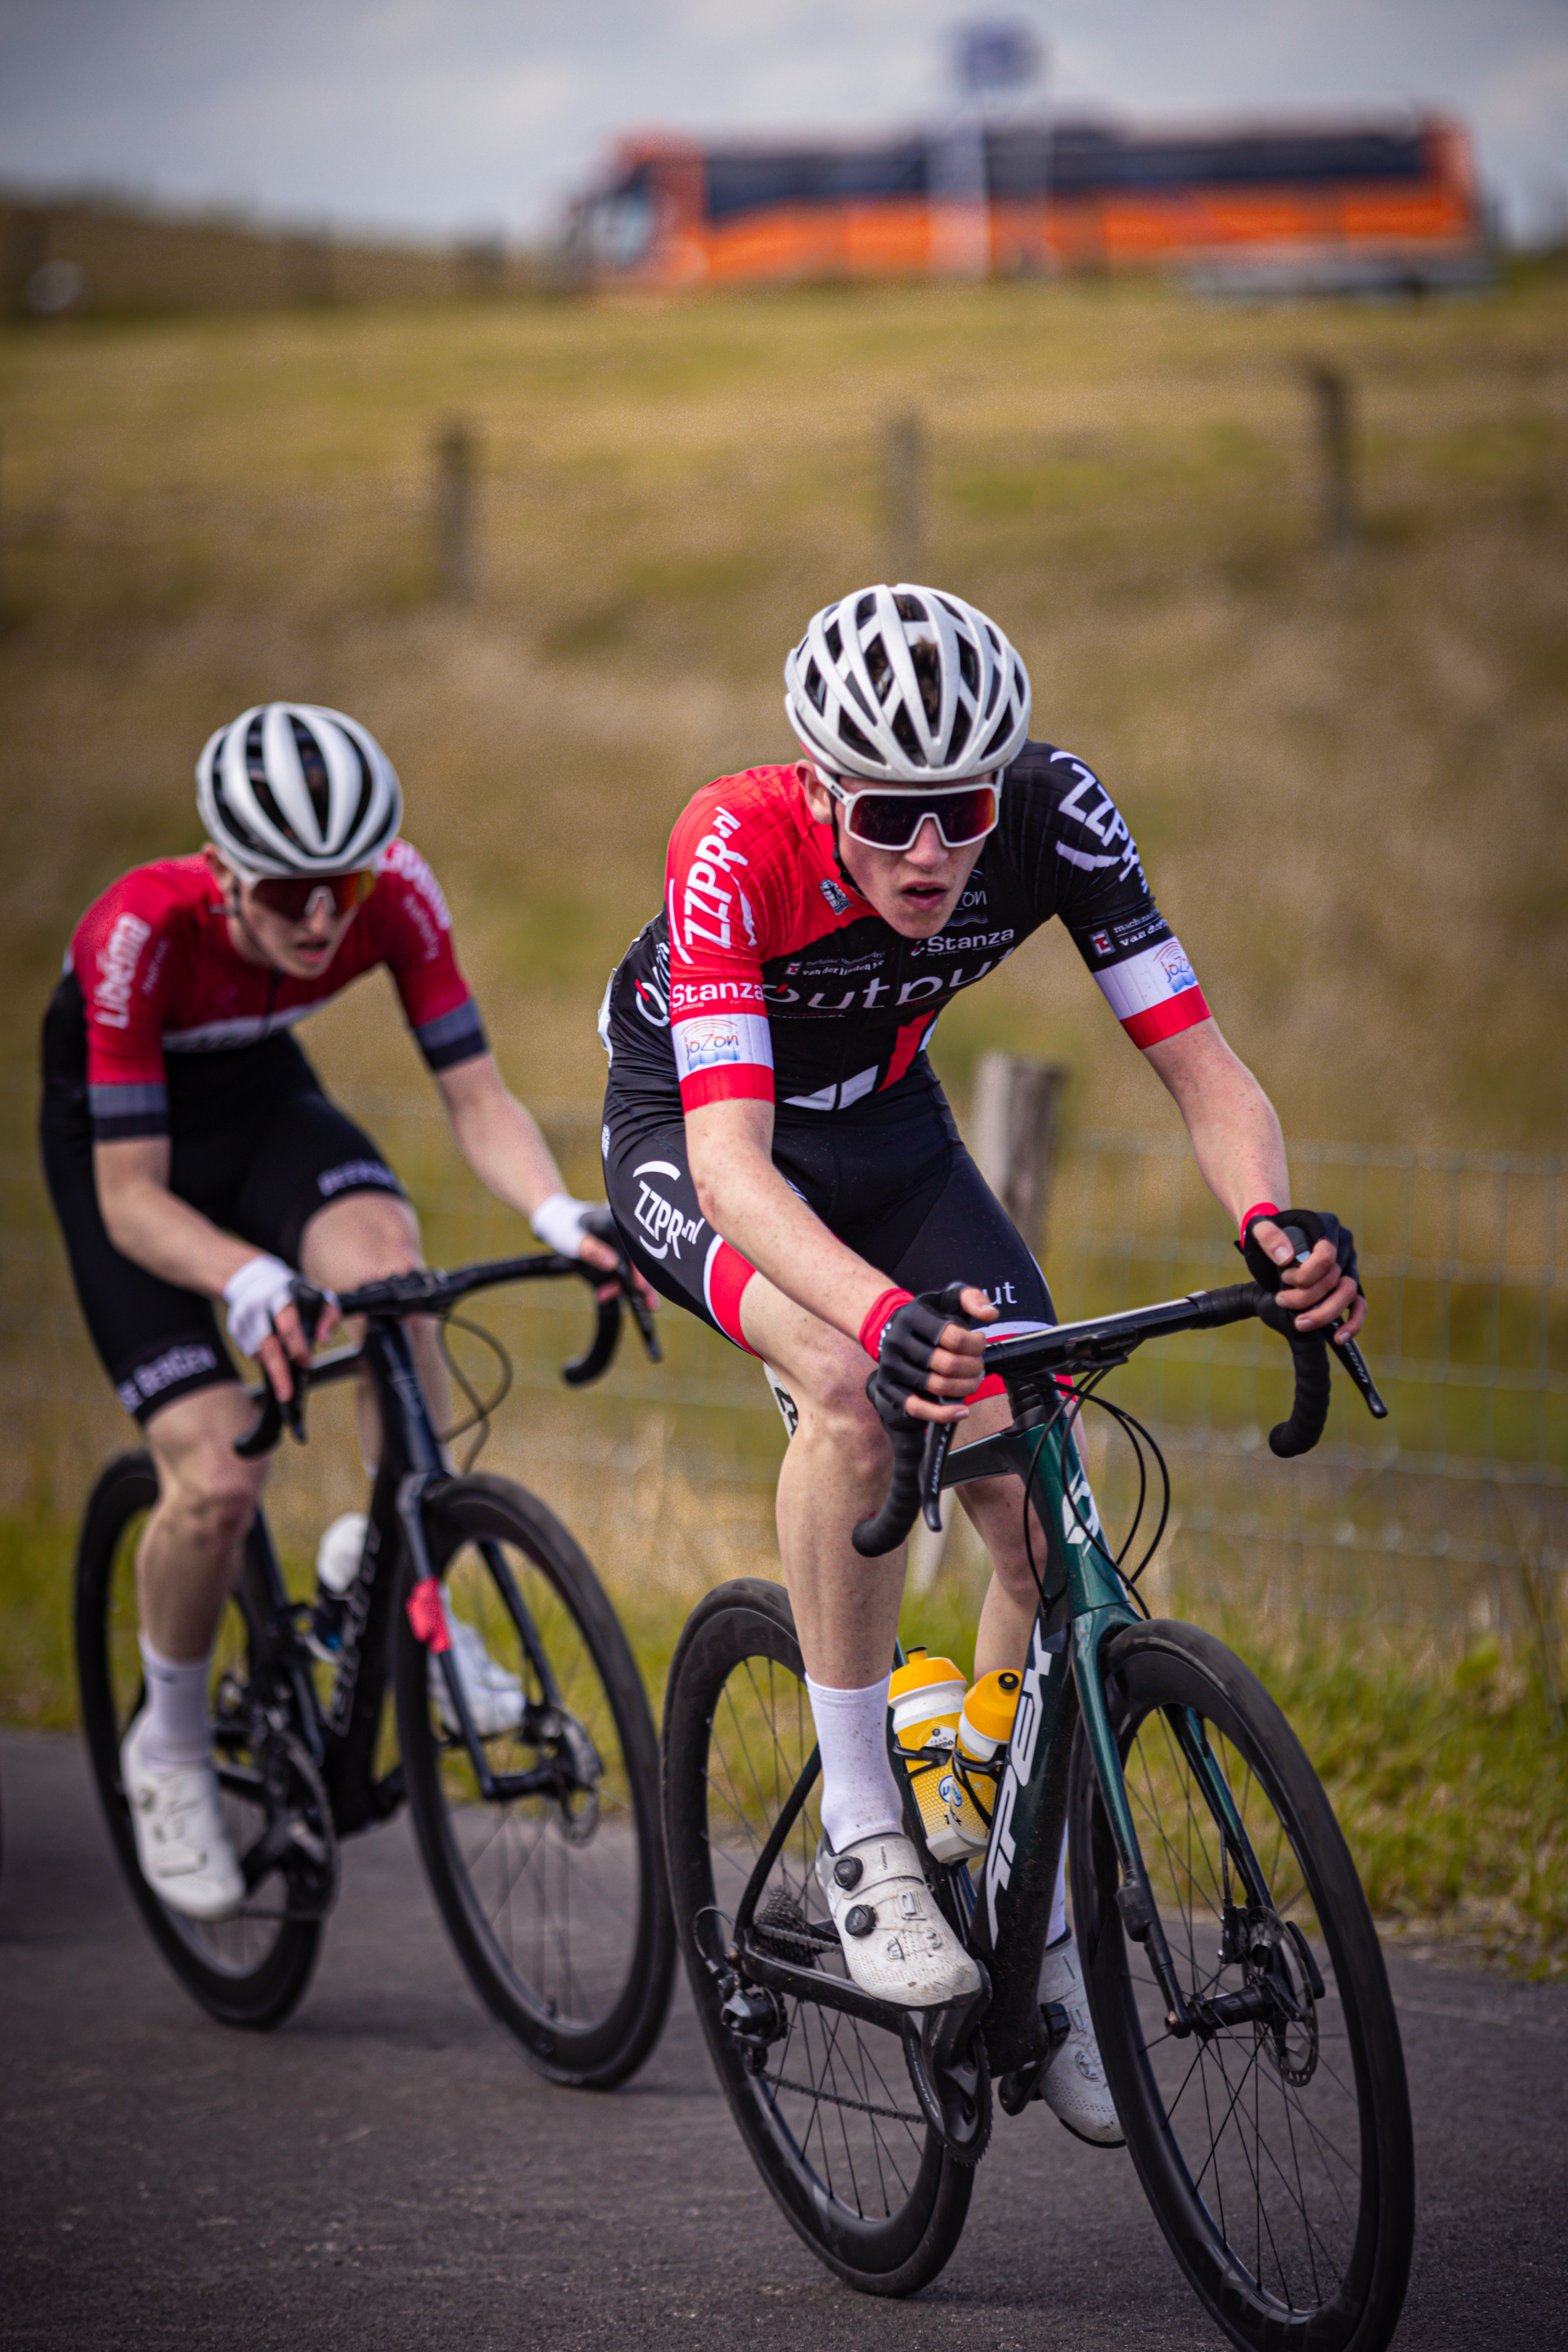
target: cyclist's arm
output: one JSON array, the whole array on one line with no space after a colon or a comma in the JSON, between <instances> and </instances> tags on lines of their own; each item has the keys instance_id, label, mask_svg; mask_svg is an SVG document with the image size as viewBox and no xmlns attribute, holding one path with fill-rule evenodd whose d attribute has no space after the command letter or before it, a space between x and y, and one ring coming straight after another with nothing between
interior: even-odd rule
<instances>
[{"instance_id":1,"label":"cyclist's arm","mask_svg":"<svg viewBox=\"0 0 1568 2352\"><path fill-rule=\"evenodd\" d=\"M782 1178L771 1159L774 1108L769 1101L731 1097L688 1110L685 1124L689 1163L701 1211L710 1225L785 1296L851 1339L858 1339L864 1319L889 1287L888 1277L840 1242ZM932 1370L962 1384L961 1394L978 1385L984 1372L981 1335L964 1331L957 1349L937 1351ZM916 1417L952 1419L963 1409L915 1406Z\"/></svg>"},{"instance_id":2,"label":"cyclist's arm","mask_svg":"<svg viewBox=\"0 0 1568 2352\"><path fill-rule=\"evenodd\" d=\"M443 1097L456 1144L470 1169L497 1198L527 1217L551 1196L565 1190L561 1171L533 1117L505 1086L493 1055L487 1051L433 1073ZM612 1271L617 1259L614 1248L590 1235L583 1236L580 1255L588 1265Z\"/></svg>"},{"instance_id":3,"label":"cyclist's arm","mask_svg":"<svg viewBox=\"0 0 1568 2352\"><path fill-rule=\"evenodd\" d=\"M1229 1047L1212 1017L1142 1049L1183 1113L1200 1172L1211 1192L1235 1222L1261 1201L1284 1208L1289 1202L1289 1177L1281 1131L1273 1107L1254 1076ZM1296 1314L1302 1328L1320 1329L1346 1318L1334 1337L1340 1340L1355 1335L1365 1318L1366 1302L1352 1281L1340 1273L1332 1245L1323 1240L1279 1296L1286 1311ZM1274 1222L1263 1218L1252 1229L1277 1263L1288 1263L1289 1248Z\"/></svg>"},{"instance_id":4,"label":"cyclist's arm","mask_svg":"<svg viewBox=\"0 0 1568 2352\"><path fill-rule=\"evenodd\" d=\"M113 1246L123 1255L170 1284L216 1300L223 1298L226 1284L257 1254L256 1247L226 1234L169 1189L171 1146L166 1135L96 1143L93 1149L95 1181L104 1227ZM287 1369L288 1357L308 1363L311 1350L294 1307L288 1305L275 1318L279 1336L263 1339L258 1354L279 1394L287 1400L292 1386ZM337 1316L331 1307L322 1317L319 1338L328 1337Z\"/></svg>"}]
</instances>

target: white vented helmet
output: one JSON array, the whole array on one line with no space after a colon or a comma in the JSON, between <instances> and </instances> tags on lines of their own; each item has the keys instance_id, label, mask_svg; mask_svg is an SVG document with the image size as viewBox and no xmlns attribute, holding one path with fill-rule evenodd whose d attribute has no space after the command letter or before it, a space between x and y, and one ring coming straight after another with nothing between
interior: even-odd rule
<instances>
[{"instance_id":1,"label":"white vented helmet","mask_svg":"<svg viewBox=\"0 0 1568 2352\"><path fill-rule=\"evenodd\" d=\"M786 712L797 737L828 771L878 781L942 783L1006 766L1025 744L1031 701L1028 677L1017 654L990 618L954 595L910 583L870 586L816 613L784 667Z\"/></svg>"},{"instance_id":2,"label":"white vented helmet","mask_svg":"<svg viewBox=\"0 0 1568 2352\"><path fill-rule=\"evenodd\" d=\"M248 709L209 739L197 763L198 806L204 825L226 860L247 878L297 877L343 872L375 865L397 833L402 813L402 792L394 768L367 730L342 713L317 706L276 702Z\"/></svg>"}]
</instances>

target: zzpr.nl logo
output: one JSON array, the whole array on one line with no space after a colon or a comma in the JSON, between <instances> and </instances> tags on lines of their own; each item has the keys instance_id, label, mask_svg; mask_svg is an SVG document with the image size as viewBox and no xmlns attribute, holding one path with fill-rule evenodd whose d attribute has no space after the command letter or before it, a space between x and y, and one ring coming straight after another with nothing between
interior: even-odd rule
<instances>
[{"instance_id":1,"label":"zzpr.nl logo","mask_svg":"<svg viewBox=\"0 0 1568 2352\"><path fill-rule=\"evenodd\" d=\"M657 1160L642 1164L632 1172L639 1187L639 1198L633 1214L645 1234L645 1244L650 1255L661 1261L671 1255L679 1260L683 1243L696 1243L705 1223L700 1217L689 1218L647 1181L649 1176L663 1176L679 1181L680 1171L673 1163Z\"/></svg>"}]
</instances>

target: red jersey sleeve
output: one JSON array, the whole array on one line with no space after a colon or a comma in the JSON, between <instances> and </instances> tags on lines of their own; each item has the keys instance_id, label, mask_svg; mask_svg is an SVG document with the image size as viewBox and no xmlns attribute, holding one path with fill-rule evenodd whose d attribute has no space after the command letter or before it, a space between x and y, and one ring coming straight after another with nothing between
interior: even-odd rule
<instances>
[{"instance_id":1,"label":"red jersey sleeve","mask_svg":"<svg viewBox=\"0 0 1568 2352\"><path fill-rule=\"evenodd\" d=\"M175 901L157 867L143 867L123 877L86 911L73 937L68 961L81 990L85 1013L89 1101L95 1139L105 1142L163 1136L169 1131L163 1034Z\"/></svg>"},{"instance_id":2,"label":"red jersey sleeve","mask_svg":"<svg viewBox=\"0 0 1568 2352\"><path fill-rule=\"evenodd\" d=\"M679 820L670 838L666 874L666 908L669 937L669 1023L684 1112L729 1097L773 1100L773 1058L762 979L764 936L777 926L773 825L757 816L735 786L744 779L727 778L698 793Z\"/></svg>"},{"instance_id":3,"label":"red jersey sleeve","mask_svg":"<svg viewBox=\"0 0 1568 2352\"><path fill-rule=\"evenodd\" d=\"M428 1067L437 1072L487 1052L488 1043L479 1012L456 956L449 909L429 865L411 845L400 838L389 848L366 912L373 919L376 950L390 969L405 1013Z\"/></svg>"}]
</instances>

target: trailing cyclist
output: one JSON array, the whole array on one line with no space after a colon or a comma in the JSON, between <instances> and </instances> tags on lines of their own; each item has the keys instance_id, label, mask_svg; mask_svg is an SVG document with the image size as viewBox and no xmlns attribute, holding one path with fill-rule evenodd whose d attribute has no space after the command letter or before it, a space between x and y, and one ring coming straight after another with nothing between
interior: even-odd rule
<instances>
[{"instance_id":1,"label":"trailing cyclist","mask_svg":"<svg viewBox=\"0 0 1568 2352\"><path fill-rule=\"evenodd\" d=\"M79 923L44 1024L41 1138L45 1172L89 1331L121 1402L142 1426L160 1486L137 1559L146 1700L123 1741L121 1769L143 1874L171 1909L209 1922L235 1913L245 1884L221 1814L208 1719L209 1655L267 1473L233 1451L251 1414L214 1312L222 1299L231 1344L261 1362L281 1397L311 1349L289 1289L297 1269L330 1293L397 1274L421 1264L418 1223L397 1178L366 1132L328 1097L291 1029L365 971L385 965L468 1165L551 1248L611 1269L616 1251L587 1230L590 1205L572 1199L533 1118L504 1087L455 951L448 909L432 871L399 831L403 803L398 777L375 740L355 719L313 705L276 702L248 709L208 740L195 771L206 849L135 867L98 898ZM472 1628L455 1625L455 1646L476 1715L513 1703ZM321 1559L330 1590L346 1549L352 1572L364 1523L356 1517L326 1531ZM414 1326L421 1376L438 1416L445 1383L431 1326ZM361 1397L361 1445L373 1460L378 1441L373 1396Z\"/></svg>"},{"instance_id":2,"label":"trailing cyclist","mask_svg":"<svg viewBox=\"0 0 1568 2352\"><path fill-rule=\"evenodd\" d=\"M935 1294L959 1281L968 1318L1055 1318L1043 1274L964 1149L927 1054L939 1011L1058 916L1128 1034L1177 1102L1205 1182L1230 1216L1283 1267L1293 1255L1273 1215L1289 1201L1280 1127L1262 1089L1221 1037L1188 959L1152 900L1128 827L1093 770L1067 751L1026 739L1031 693L1023 663L994 622L959 598L921 586L875 584L823 609L785 662L785 710L804 757L721 779L695 794L670 837L663 906L611 978L600 1020L611 1064L603 1134L607 1194L630 1255L650 1283L763 1361L792 1433L777 1489L780 1550L807 1674L822 1768L820 1880L853 1979L868 1991L921 2009L969 1997L979 1976L928 1892L889 1761L886 1722L905 1554L858 1559L849 1529L880 1502L888 1479L888 1429L961 1417L976 1438L1008 1420L1000 1381L984 1380L981 1335L936 1311ZM967 1483L959 1492L994 1569L980 1617L973 1672L1022 1667L1037 1598L1025 1540L1019 1480ZM1043 2083L1044 2096L1069 2129L1103 2145L1121 2137L1089 2025L1058 1879L1039 1992L1072 2020ZM1364 1314L1349 1236L1330 1218L1279 1297L1304 1327L1358 1330Z\"/></svg>"}]
</instances>

